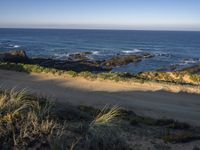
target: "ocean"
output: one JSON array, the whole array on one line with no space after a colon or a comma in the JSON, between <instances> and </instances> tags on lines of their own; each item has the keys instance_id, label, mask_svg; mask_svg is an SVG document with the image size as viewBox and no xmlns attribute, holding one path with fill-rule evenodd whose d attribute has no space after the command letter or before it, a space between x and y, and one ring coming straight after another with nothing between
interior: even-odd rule
<instances>
[{"instance_id":1,"label":"ocean","mask_svg":"<svg viewBox=\"0 0 200 150\"><path fill-rule=\"evenodd\" d=\"M197 64L200 64L200 32L178 31L139 31L117 30L80 30L58 29L0 29L0 52L3 52L13 50L25 50L28 56L33 57L45 57L64 60L67 59L70 53L83 52L93 52L89 59L98 60L102 60L111 58L115 56L121 55L134 54L146 52L150 53L155 55L155 57L144 60L140 62L134 63L112 69L116 72L125 72L136 73L146 71L153 71L164 68L169 68L175 66L179 69Z\"/></svg>"}]
</instances>

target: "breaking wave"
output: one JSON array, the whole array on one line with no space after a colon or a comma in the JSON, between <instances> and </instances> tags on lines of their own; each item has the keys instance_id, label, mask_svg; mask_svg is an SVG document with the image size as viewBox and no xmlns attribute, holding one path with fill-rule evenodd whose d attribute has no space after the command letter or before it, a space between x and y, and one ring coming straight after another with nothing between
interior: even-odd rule
<instances>
[{"instance_id":1,"label":"breaking wave","mask_svg":"<svg viewBox=\"0 0 200 150\"><path fill-rule=\"evenodd\" d=\"M126 54L137 53L142 52L142 50L138 49L135 49L131 50L127 50L121 51Z\"/></svg>"},{"instance_id":2,"label":"breaking wave","mask_svg":"<svg viewBox=\"0 0 200 150\"><path fill-rule=\"evenodd\" d=\"M182 60L179 64L179 65L184 66L185 65L196 64L200 62L200 59L189 59L187 60Z\"/></svg>"}]
</instances>

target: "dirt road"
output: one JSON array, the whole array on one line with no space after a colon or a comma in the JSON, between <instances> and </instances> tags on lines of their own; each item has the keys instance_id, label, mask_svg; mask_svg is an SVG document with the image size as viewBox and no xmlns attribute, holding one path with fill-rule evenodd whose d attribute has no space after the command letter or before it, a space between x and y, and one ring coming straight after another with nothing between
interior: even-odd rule
<instances>
[{"instance_id":1,"label":"dirt road","mask_svg":"<svg viewBox=\"0 0 200 150\"><path fill-rule=\"evenodd\" d=\"M85 79L79 78L63 78L45 74L29 74L17 72L8 71L0 70L0 85L4 88L11 88L16 87L21 88L25 88L31 92L40 95L47 96L56 100L63 103L68 102L77 105L87 105L95 107L100 107L106 104L119 105L124 108L132 110L140 114L148 116L159 117L164 117L171 118L190 123L191 124L200 125L200 95L195 94L181 93L173 93L169 92L159 91L159 88L155 88L149 89L149 87L138 86L134 86L126 83L115 83L111 81L90 81Z\"/></svg>"}]
</instances>

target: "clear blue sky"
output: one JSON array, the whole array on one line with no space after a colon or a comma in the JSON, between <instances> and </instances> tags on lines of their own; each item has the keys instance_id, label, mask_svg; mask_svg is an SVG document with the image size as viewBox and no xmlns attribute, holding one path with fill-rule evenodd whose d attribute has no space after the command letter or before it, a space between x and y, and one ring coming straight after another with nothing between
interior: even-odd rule
<instances>
[{"instance_id":1,"label":"clear blue sky","mask_svg":"<svg viewBox=\"0 0 200 150\"><path fill-rule=\"evenodd\" d=\"M200 0L0 0L0 27L11 27L44 28L92 28L115 29L144 29L173 30L200 30Z\"/></svg>"}]
</instances>

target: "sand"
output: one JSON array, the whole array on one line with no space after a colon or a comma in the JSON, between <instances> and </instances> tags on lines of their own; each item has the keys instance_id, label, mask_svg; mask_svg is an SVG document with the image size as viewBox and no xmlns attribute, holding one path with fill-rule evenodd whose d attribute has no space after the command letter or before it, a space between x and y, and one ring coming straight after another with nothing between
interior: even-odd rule
<instances>
[{"instance_id":1,"label":"sand","mask_svg":"<svg viewBox=\"0 0 200 150\"><path fill-rule=\"evenodd\" d=\"M123 108L132 110L139 114L159 118L170 118L186 122L190 124L196 125L200 125L200 95L180 92L181 87L164 87L159 84L144 84L130 83L122 82L116 83L112 81L106 81L98 80L92 81L79 77L75 78L67 77L60 77L47 74L38 74L34 73L28 74L19 72L0 70L0 85L4 88L11 88L16 87L20 89L25 88L28 92L36 94L41 96L45 96L51 99L55 100L64 104L69 103L76 105L86 105L96 107L102 107L107 104L114 105L118 105ZM169 91L163 91L163 89L167 90Z\"/></svg>"}]
</instances>

